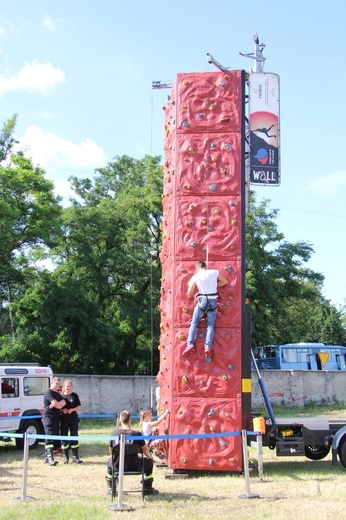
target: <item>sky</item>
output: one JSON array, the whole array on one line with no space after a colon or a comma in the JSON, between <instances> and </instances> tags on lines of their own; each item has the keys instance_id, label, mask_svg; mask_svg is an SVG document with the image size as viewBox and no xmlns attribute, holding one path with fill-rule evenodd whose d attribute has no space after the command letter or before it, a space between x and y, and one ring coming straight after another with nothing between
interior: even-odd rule
<instances>
[{"instance_id":1,"label":"sky","mask_svg":"<svg viewBox=\"0 0 346 520\"><path fill-rule=\"evenodd\" d=\"M163 0L126 0L73 1L14 0L10 2L1 0L0 19L0 124L18 113L16 134L25 153L46 170L46 177L54 181L56 192L67 198L70 194L67 180L70 175L93 178L95 168L104 166L114 158L125 154L140 159L146 154L163 155L163 109L169 90L151 90L152 81L173 82L177 74L183 72L210 72L218 69L206 62L208 52L222 65L232 70L250 70L254 63L238 54L254 52L253 36L256 32L264 45L265 71L280 75L281 186L253 186L258 201L269 198L271 208L278 209L277 227L289 243L304 241L312 245L314 252L308 266L325 276L323 296L338 308L346 302L346 255L345 224L346 168L344 164L344 143L346 139L346 106L344 95L346 80L344 27L346 16L345 0L280 2L269 0L249 0L245 2L230 0L177 0L170 2Z\"/></svg>"}]
</instances>

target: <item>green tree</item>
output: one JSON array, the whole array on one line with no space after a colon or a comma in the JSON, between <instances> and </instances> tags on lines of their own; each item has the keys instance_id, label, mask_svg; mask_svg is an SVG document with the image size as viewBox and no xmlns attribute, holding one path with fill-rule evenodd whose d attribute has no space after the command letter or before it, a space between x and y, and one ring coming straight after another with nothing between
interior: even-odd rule
<instances>
[{"instance_id":1,"label":"green tree","mask_svg":"<svg viewBox=\"0 0 346 520\"><path fill-rule=\"evenodd\" d=\"M160 227L161 213L162 171L158 158L148 157L137 160L125 156L117 158L105 168L97 171L94 180L71 178L71 182L76 194L71 206L65 209L62 216L62 226L63 234L58 245L50 250L56 266L54 274L32 287L17 305L16 312L20 318L20 332L27 335L33 346L47 357L49 350L54 353L56 370L63 371L128 374L150 373L157 361L158 326L159 320L158 308L159 300L160 269L158 258L161 235Z\"/></svg>"},{"instance_id":2,"label":"green tree","mask_svg":"<svg viewBox=\"0 0 346 520\"><path fill-rule=\"evenodd\" d=\"M316 341L328 343L340 343L342 339L341 314L321 296L321 290L324 278L322 274L314 272L305 265L314 253L311 245L302 241L291 244L284 240L283 234L278 231L275 221L279 210L269 209L269 200L264 200L258 205L252 192L251 197L251 209L246 217L246 293L249 300L252 317L252 345L260 345L304 341Z\"/></svg>"},{"instance_id":3,"label":"green tree","mask_svg":"<svg viewBox=\"0 0 346 520\"><path fill-rule=\"evenodd\" d=\"M8 160L15 144L18 144L18 141L13 135L14 130L16 125L17 115L13 115L11 119L7 120L4 124L0 132L0 167L4 167L4 162Z\"/></svg>"},{"instance_id":4,"label":"green tree","mask_svg":"<svg viewBox=\"0 0 346 520\"><path fill-rule=\"evenodd\" d=\"M53 183L45 179L43 170L33 166L32 161L24 156L21 152L11 153L13 145L16 141L12 136L14 130L15 118L5 123L0 138L0 152L2 160L10 163L0 167L0 293L2 301L2 309L6 308L8 312L8 320L2 319L2 325L8 327L8 332L14 337L16 328L12 311L12 303L18 289L23 282L23 269L30 264L30 259L33 252L39 248L50 246L59 230L61 209L58 198L53 195Z\"/></svg>"}]
</instances>

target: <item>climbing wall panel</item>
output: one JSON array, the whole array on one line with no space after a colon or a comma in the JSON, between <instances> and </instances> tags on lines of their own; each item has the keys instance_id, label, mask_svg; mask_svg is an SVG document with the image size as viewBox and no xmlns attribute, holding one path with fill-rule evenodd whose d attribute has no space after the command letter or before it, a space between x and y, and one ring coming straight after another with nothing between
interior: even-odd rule
<instances>
[{"instance_id":1,"label":"climbing wall panel","mask_svg":"<svg viewBox=\"0 0 346 520\"><path fill-rule=\"evenodd\" d=\"M208 434L237 431L238 423L237 417L241 414L240 398L226 399L220 398L216 399L200 397L179 398L172 399L171 414L180 419L174 422L175 429L174 433L178 435L191 434ZM184 469L194 469L220 471L232 469L236 471L242 471L241 437L218 437L214 439L209 437L203 438L193 438L170 441L170 463L172 467Z\"/></svg>"},{"instance_id":2,"label":"climbing wall panel","mask_svg":"<svg viewBox=\"0 0 346 520\"><path fill-rule=\"evenodd\" d=\"M242 362L243 254L243 197L244 179L243 128L244 80L242 71L178 74L165 108L165 141L164 145L162 247L160 255L162 270L160 310L161 314L160 365L158 380L160 387L160 410L170 409L169 423L161 427L161 432L176 434L193 434L240 431L243 425ZM195 302L195 298L187 296L187 283L196 270L196 260L206 260L209 268L216 269L227 278L229 284L219 289L218 307L213 344L214 356L211 363L206 363L203 349L206 333L206 320L202 318L195 341L196 353L183 357ZM235 436L226 438L186 439L168 442L166 461L170 468L238 471L242 471L241 439Z\"/></svg>"}]
</instances>

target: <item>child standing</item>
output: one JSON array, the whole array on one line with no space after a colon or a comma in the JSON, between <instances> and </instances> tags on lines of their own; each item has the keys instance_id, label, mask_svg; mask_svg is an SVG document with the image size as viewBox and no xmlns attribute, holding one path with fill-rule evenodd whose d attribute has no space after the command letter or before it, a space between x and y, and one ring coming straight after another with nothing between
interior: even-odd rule
<instances>
[{"instance_id":1,"label":"child standing","mask_svg":"<svg viewBox=\"0 0 346 520\"><path fill-rule=\"evenodd\" d=\"M144 436L149 436L156 433L153 430L158 427L159 424L164 421L165 417L169 414L169 410L167 410L160 416L159 416L157 420L153 420L152 412L149 410L144 410L140 412L140 416L141 430ZM146 441L149 447L152 442L147 440Z\"/></svg>"}]
</instances>

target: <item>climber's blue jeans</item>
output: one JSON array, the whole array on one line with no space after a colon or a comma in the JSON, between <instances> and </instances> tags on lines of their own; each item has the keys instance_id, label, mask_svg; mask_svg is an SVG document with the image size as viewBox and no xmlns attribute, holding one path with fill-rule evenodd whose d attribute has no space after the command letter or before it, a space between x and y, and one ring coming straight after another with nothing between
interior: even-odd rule
<instances>
[{"instance_id":1,"label":"climber's blue jeans","mask_svg":"<svg viewBox=\"0 0 346 520\"><path fill-rule=\"evenodd\" d=\"M198 301L194 309L192 320L189 331L187 341L187 345L193 345L195 340L196 335L199 323L203 316L206 314L207 325L207 329L205 341L204 345L206 349L207 348L212 349L212 342L214 334L214 324L216 319L217 311L217 299L211 299L205 296L199 296Z\"/></svg>"}]
</instances>

